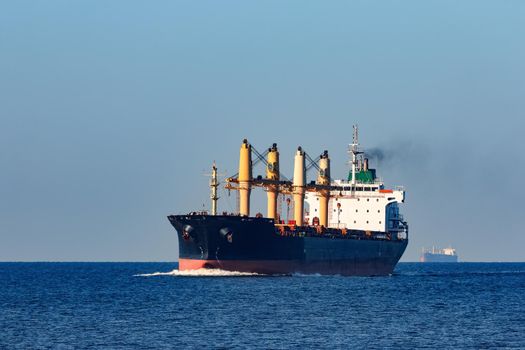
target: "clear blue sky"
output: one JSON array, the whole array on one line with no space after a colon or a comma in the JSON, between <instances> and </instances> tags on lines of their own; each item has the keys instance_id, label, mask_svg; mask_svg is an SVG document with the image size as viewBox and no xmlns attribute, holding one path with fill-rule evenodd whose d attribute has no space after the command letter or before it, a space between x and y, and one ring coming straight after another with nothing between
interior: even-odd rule
<instances>
[{"instance_id":1,"label":"clear blue sky","mask_svg":"<svg viewBox=\"0 0 525 350\"><path fill-rule=\"evenodd\" d=\"M315 156L324 149L331 151L334 177L346 177L346 148L351 139L351 124L359 123L363 145L383 148L391 158L379 165L379 173L389 185L405 185L408 195L403 211L411 227L411 242L403 260L416 260L422 246L453 244L464 261L525 261L525 231L523 227L525 98L525 2L521 1L135 1L118 1L3 1L0 7L0 260L136 261L141 260L177 260L177 238L165 215L187 212L209 204L206 173L214 159L222 172L236 173L239 143L246 137L260 150L277 141L280 147L284 173L291 174L293 150L299 145ZM230 210L235 200L223 196L220 209ZM261 192L255 196L255 209L264 207Z\"/></svg>"}]
</instances>

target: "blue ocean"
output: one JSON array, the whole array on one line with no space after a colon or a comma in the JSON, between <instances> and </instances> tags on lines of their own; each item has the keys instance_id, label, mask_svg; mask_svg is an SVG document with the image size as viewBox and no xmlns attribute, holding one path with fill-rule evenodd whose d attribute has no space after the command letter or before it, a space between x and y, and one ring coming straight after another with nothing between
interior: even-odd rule
<instances>
[{"instance_id":1,"label":"blue ocean","mask_svg":"<svg viewBox=\"0 0 525 350\"><path fill-rule=\"evenodd\" d=\"M216 271L185 273L178 272L176 263L0 263L0 349L304 349L363 348L372 349L395 348L438 348L461 349L525 348L525 263L473 263L439 264L400 263L391 277L351 277L308 275L280 276L264 276Z\"/></svg>"}]
</instances>

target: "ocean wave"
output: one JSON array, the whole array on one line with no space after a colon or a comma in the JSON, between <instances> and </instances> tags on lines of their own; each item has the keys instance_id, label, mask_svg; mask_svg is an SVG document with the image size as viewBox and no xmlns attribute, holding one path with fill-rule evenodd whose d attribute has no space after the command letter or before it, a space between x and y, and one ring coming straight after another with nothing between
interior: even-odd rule
<instances>
[{"instance_id":1,"label":"ocean wave","mask_svg":"<svg viewBox=\"0 0 525 350\"><path fill-rule=\"evenodd\" d=\"M504 270L502 271L399 271L394 273L393 276L424 277L456 277L473 275L484 276L512 275L525 275L525 270Z\"/></svg>"},{"instance_id":2,"label":"ocean wave","mask_svg":"<svg viewBox=\"0 0 525 350\"><path fill-rule=\"evenodd\" d=\"M189 270L185 270L181 271L177 269L175 269L169 272L159 272L140 274L134 275L137 277L143 277L164 276L187 277L238 277L261 276L271 276L262 274L246 272L234 271L230 271L218 269L214 269L202 268L203 269Z\"/></svg>"},{"instance_id":3,"label":"ocean wave","mask_svg":"<svg viewBox=\"0 0 525 350\"><path fill-rule=\"evenodd\" d=\"M309 273L311 274L305 273L293 273L292 276L297 277L321 277L325 276L319 273ZM332 275L335 276L341 276L339 275Z\"/></svg>"}]
</instances>

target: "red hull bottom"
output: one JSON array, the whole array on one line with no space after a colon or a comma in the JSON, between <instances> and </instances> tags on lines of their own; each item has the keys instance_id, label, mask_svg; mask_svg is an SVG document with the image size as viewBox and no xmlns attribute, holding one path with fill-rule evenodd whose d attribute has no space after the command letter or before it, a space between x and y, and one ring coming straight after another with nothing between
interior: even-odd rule
<instances>
[{"instance_id":1,"label":"red hull bottom","mask_svg":"<svg viewBox=\"0 0 525 350\"><path fill-rule=\"evenodd\" d=\"M284 261L276 260L212 260L187 259L179 259L179 270L216 269L231 271L246 272L264 274L291 274L296 273L311 274L334 275L357 276L388 275L392 273L395 263L391 264L379 261L358 262L341 260L337 261L308 261L288 260Z\"/></svg>"}]
</instances>

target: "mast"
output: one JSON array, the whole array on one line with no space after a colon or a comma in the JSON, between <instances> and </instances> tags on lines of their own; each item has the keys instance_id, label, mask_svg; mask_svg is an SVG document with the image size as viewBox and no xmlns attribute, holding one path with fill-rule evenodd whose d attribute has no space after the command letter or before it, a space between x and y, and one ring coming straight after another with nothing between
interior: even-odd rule
<instances>
[{"instance_id":1,"label":"mast","mask_svg":"<svg viewBox=\"0 0 525 350\"><path fill-rule=\"evenodd\" d=\"M238 180L239 182L239 214L242 216L249 216L250 212L250 198L252 183L252 157L251 159L252 150L251 146L246 139L244 139L240 149L239 166Z\"/></svg>"},{"instance_id":2,"label":"mast","mask_svg":"<svg viewBox=\"0 0 525 350\"><path fill-rule=\"evenodd\" d=\"M268 149L267 160L266 175L266 179L274 181L279 181L280 176L279 169L279 154L276 143L273 143L272 147ZM270 185L266 187L267 193L267 217L272 219L277 220L277 200L279 191L278 185Z\"/></svg>"},{"instance_id":3,"label":"mast","mask_svg":"<svg viewBox=\"0 0 525 350\"><path fill-rule=\"evenodd\" d=\"M303 226L304 222L304 205L305 189L306 181L305 158L305 152L299 146L294 159L293 191L294 205L294 219L297 226Z\"/></svg>"},{"instance_id":4,"label":"mast","mask_svg":"<svg viewBox=\"0 0 525 350\"><path fill-rule=\"evenodd\" d=\"M328 155L328 151L326 150L319 156L319 170L317 179L316 184L324 186L330 186L331 182L330 175L330 159ZM319 212L320 226L328 227L328 207L330 196L330 190L326 189L318 190Z\"/></svg>"},{"instance_id":5,"label":"mast","mask_svg":"<svg viewBox=\"0 0 525 350\"><path fill-rule=\"evenodd\" d=\"M357 125L353 125L353 141L350 148L350 152L352 156L351 164L352 166L352 175L351 184L354 185L356 184L356 170L358 163L357 155L360 153L358 149L359 144L358 139L358 127Z\"/></svg>"},{"instance_id":6,"label":"mast","mask_svg":"<svg viewBox=\"0 0 525 350\"><path fill-rule=\"evenodd\" d=\"M217 189L219 185L217 173L217 168L215 162L214 162L212 167L212 171L210 183L211 195L210 194L211 202L211 215L217 215L217 206L219 197L218 197L217 193Z\"/></svg>"}]
</instances>

